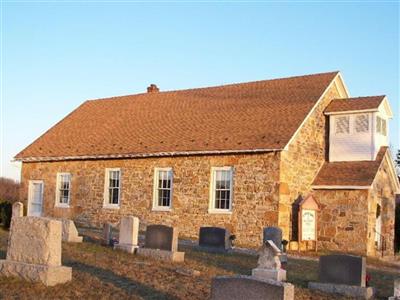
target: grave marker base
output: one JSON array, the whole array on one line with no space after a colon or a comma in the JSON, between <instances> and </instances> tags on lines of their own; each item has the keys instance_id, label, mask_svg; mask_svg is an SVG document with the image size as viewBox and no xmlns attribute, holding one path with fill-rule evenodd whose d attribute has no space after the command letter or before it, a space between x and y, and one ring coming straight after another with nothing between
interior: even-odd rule
<instances>
[{"instance_id":1,"label":"grave marker base","mask_svg":"<svg viewBox=\"0 0 400 300\"><path fill-rule=\"evenodd\" d=\"M222 276L214 277L212 281L210 300L241 300L245 299L250 300L294 300L294 286L289 283L280 282L272 280L262 280L256 279L250 276L240 275L234 276Z\"/></svg>"},{"instance_id":2,"label":"grave marker base","mask_svg":"<svg viewBox=\"0 0 400 300\"><path fill-rule=\"evenodd\" d=\"M127 244L114 244L114 250L119 250L127 252L132 254L136 252L134 251L139 248L138 247L137 245Z\"/></svg>"},{"instance_id":3,"label":"grave marker base","mask_svg":"<svg viewBox=\"0 0 400 300\"><path fill-rule=\"evenodd\" d=\"M137 254L142 256L155 258L155 259L168 261L177 262L183 262L184 258L185 252L171 251L147 248L138 248L137 250Z\"/></svg>"},{"instance_id":4,"label":"grave marker base","mask_svg":"<svg viewBox=\"0 0 400 300\"><path fill-rule=\"evenodd\" d=\"M0 275L8 277L18 277L33 282L41 282L47 286L52 286L70 281L72 278L72 268L63 266L50 266L35 264L30 264L21 262L6 260L0 260Z\"/></svg>"},{"instance_id":5,"label":"grave marker base","mask_svg":"<svg viewBox=\"0 0 400 300\"><path fill-rule=\"evenodd\" d=\"M262 280L267 279L278 281L286 281L286 270L281 269L277 270L260 268L256 268L252 270L252 277Z\"/></svg>"},{"instance_id":6,"label":"grave marker base","mask_svg":"<svg viewBox=\"0 0 400 300\"><path fill-rule=\"evenodd\" d=\"M325 283L315 282L309 282L307 288L321 291L327 293L333 293L351 297L359 298L364 299L371 299L374 297L375 291L373 287L365 287L348 285L340 284Z\"/></svg>"}]
</instances>

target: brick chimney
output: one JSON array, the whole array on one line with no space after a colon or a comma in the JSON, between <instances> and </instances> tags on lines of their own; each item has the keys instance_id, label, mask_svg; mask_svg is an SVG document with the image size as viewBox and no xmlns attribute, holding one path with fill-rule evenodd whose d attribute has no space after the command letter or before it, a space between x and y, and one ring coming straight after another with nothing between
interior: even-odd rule
<instances>
[{"instance_id":1,"label":"brick chimney","mask_svg":"<svg viewBox=\"0 0 400 300\"><path fill-rule=\"evenodd\" d=\"M159 92L159 88L156 86L158 85L152 84L151 83L149 87L147 87L147 92L150 93L154 93Z\"/></svg>"}]
</instances>

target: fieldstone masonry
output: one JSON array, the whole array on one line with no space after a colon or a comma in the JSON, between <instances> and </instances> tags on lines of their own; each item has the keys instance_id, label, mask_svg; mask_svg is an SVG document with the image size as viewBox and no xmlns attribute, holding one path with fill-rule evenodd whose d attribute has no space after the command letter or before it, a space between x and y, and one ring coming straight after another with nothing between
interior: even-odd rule
<instances>
[{"instance_id":1,"label":"fieldstone masonry","mask_svg":"<svg viewBox=\"0 0 400 300\"><path fill-rule=\"evenodd\" d=\"M127 216L122 218L120 223L119 240L118 244L114 244L114 249L119 249L123 251L130 253L134 253L138 246L139 218L131 216Z\"/></svg>"},{"instance_id":2,"label":"fieldstone masonry","mask_svg":"<svg viewBox=\"0 0 400 300\"><path fill-rule=\"evenodd\" d=\"M61 222L53 219L34 217L20 217L14 219L11 228L6 260L0 260L0 275L7 276L19 277L26 280L36 282L41 282L49 287L60 283L64 283L71 280L72 272L72 268L61 266L61 244L62 226Z\"/></svg>"}]
</instances>

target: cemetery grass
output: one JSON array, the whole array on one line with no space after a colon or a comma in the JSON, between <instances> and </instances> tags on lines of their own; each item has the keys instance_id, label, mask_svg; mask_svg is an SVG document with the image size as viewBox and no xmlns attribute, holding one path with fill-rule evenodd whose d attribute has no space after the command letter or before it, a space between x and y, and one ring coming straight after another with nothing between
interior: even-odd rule
<instances>
[{"instance_id":1,"label":"cemetery grass","mask_svg":"<svg viewBox=\"0 0 400 300\"><path fill-rule=\"evenodd\" d=\"M79 298L92 299L209 299L211 282L212 277L219 275L250 274L252 268L256 267L257 258L251 255L243 254L214 254L197 251L188 246L180 247L180 251L186 251L184 263L173 263L157 261L150 258L140 257L119 251L100 245L97 233L85 232L85 241L79 244L63 243L63 265L73 267L73 278L71 282L53 287L46 287L38 283L29 283L13 278L0 278L0 299L75 299ZM288 280L295 285L295 299L349 299L342 297L330 295L306 289L307 281L316 281L318 263L312 260L298 259L289 259L288 268ZM372 277L372 285L378 288L379 298L384 299L392 294L394 277L400 275L393 272L374 270L368 270ZM8 232L0 228L0 258L4 260L6 253ZM178 273L176 269L193 270L201 271L199 276L189 276Z\"/></svg>"}]
</instances>

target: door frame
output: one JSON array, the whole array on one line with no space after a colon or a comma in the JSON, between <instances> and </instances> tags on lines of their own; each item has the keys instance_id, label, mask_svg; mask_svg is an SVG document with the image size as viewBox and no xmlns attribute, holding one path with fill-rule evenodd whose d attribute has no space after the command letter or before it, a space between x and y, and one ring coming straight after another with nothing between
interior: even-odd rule
<instances>
[{"instance_id":1,"label":"door frame","mask_svg":"<svg viewBox=\"0 0 400 300\"><path fill-rule=\"evenodd\" d=\"M33 189L32 191L33 184L37 184L39 183L42 185L41 196L42 203L40 216L44 215L43 214L43 208L44 196L43 198L44 192L44 181L42 180L29 180L28 189L27 214L27 216L30 216L30 207L33 195Z\"/></svg>"}]
</instances>

